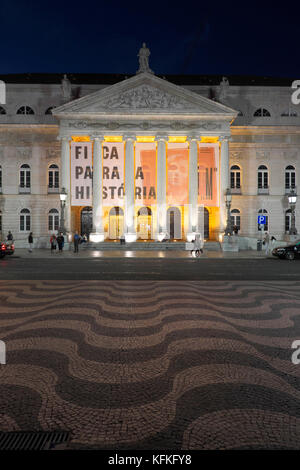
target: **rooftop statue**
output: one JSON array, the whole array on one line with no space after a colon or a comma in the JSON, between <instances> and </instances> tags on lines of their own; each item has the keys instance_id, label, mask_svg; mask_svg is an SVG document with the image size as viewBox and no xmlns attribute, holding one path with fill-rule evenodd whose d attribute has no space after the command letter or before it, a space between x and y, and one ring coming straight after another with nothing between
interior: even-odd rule
<instances>
[{"instance_id":1,"label":"rooftop statue","mask_svg":"<svg viewBox=\"0 0 300 470\"><path fill-rule=\"evenodd\" d=\"M219 86L219 101L221 101L222 102L225 98L226 100L227 91L229 86L229 82L227 78L223 76Z\"/></svg>"},{"instance_id":2,"label":"rooftop statue","mask_svg":"<svg viewBox=\"0 0 300 470\"><path fill-rule=\"evenodd\" d=\"M145 72L152 73L153 73L149 66L149 60L150 52L149 48L146 47L146 43L143 43L142 47L140 49L138 54L139 60L139 68L136 74Z\"/></svg>"},{"instance_id":3,"label":"rooftop statue","mask_svg":"<svg viewBox=\"0 0 300 470\"><path fill-rule=\"evenodd\" d=\"M61 85L63 100L66 101L70 101L71 99L71 94L72 90L71 89L71 84L69 79L68 79L66 74L64 74L64 76L62 80Z\"/></svg>"}]
</instances>

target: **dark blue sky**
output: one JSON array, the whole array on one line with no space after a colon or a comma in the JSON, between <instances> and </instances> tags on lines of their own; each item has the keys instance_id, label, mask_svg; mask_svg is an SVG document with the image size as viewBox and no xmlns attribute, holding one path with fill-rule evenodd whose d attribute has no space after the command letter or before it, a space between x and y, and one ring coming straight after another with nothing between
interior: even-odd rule
<instances>
[{"instance_id":1,"label":"dark blue sky","mask_svg":"<svg viewBox=\"0 0 300 470\"><path fill-rule=\"evenodd\" d=\"M298 7L290 2L281 2L276 6L270 2L235 2L195 1L167 2L163 0L117 1L84 1L56 0L48 1L16 0L1 0L0 8L1 30L1 61L0 73L59 72L135 73L138 67L137 52L144 40L151 51L150 66L156 74L244 74L300 78L299 63L299 20Z\"/></svg>"}]
</instances>

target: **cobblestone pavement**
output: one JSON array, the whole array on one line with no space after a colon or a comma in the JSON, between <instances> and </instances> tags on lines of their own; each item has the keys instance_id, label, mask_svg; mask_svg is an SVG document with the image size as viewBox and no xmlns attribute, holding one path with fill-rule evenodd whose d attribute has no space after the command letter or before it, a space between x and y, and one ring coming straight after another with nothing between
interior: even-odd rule
<instances>
[{"instance_id":1,"label":"cobblestone pavement","mask_svg":"<svg viewBox=\"0 0 300 470\"><path fill-rule=\"evenodd\" d=\"M292 341L300 338L300 282L207 281L0 281L0 338L5 341L7 349L7 365L0 365L0 430L71 430L71 448L127 449L300 449L300 365L292 365Z\"/></svg>"}]
</instances>

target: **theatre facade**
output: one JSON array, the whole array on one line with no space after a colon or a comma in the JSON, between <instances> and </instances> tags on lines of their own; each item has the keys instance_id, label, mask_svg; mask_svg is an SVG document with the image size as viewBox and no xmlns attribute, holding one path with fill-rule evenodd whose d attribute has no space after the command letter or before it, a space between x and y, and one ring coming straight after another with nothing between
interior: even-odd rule
<instances>
[{"instance_id":1,"label":"theatre facade","mask_svg":"<svg viewBox=\"0 0 300 470\"><path fill-rule=\"evenodd\" d=\"M127 241L144 240L160 240L167 237L178 240L185 240L195 232L201 231L206 239L216 239L223 233L226 222L226 209L224 205L224 193L229 185L229 152L230 124L237 115L235 110L172 84L150 73L144 72L110 87L57 108L52 112L59 121L59 138L61 142L61 184L66 190L65 224L68 232L89 231L91 241L118 240L123 234Z\"/></svg>"},{"instance_id":2,"label":"theatre facade","mask_svg":"<svg viewBox=\"0 0 300 470\"><path fill-rule=\"evenodd\" d=\"M292 215L287 197L292 189L296 191L300 168L300 116L298 107L291 102L291 81L278 79L202 76L182 76L158 77L149 68L149 63L140 56L140 67L137 73L129 78L124 75L85 75L33 74L1 76L6 85L6 103L0 106L0 237L4 239L10 229L13 233L17 247L26 246L28 235L32 230L36 246L48 246L51 234L64 227L70 241L75 232L88 235L91 243L117 241L124 236L127 241L159 241L166 238L176 241L189 240L195 232L201 232L204 239L210 241L222 241L228 217L237 226L245 248L254 247L263 229L282 241L289 233ZM233 196L229 213L226 208L225 195L228 188ZM266 216L263 228L258 225L258 215ZM295 213L296 228L300 217L297 203ZM66 198L64 206L59 199L63 191Z\"/></svg>"}]
</instances>

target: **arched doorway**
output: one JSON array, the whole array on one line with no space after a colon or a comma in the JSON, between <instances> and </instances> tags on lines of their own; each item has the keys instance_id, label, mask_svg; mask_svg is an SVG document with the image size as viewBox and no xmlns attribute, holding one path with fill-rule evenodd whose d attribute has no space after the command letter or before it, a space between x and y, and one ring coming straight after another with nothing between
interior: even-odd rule
<instances>
[{"instance_id":1,"label":"arched doorway","mask_svg":"<svg viewBox=\"0 0 300 470\"><path fill-rule=\"evenodd\" d=\"M86 235L89 240L89 235L92 230L93 224L93 214L92 207L86 206L88 207L84 207L81 211L81 235L87 234Z\"/></svg>"},{"instance_id":2,"label":"arched doorway","mask_svg":"<svg viewBox=\"0 0 300 470\"><path fill-rule=\"evenodd\" d=\"M198 210L198 223L197 230L201 233L203 238L207 240L209 239L209 212L207 208L205 207L199 207Z\"/></svg>"},{"instance_id":3,"label":"arched doorway","mask_svg":"<svg viewBox=\"0 0 300 470\"><path fill-rule=\"evenodd\" d=\"M123 234L124 230L123 226L124 218L124 213L122 208L116 206L111 209L109 213L109 238L112 239L119 239Z\"/></svg>"},{"instance_id":4,"label":"arched doorway","mask_svg":"<svg viewBox=\"0 0 300 470\"><path fill-rule=\"evenodd\" d=\"M181 220L181 214L180 210L176 207L170 207L167 211L167 226L168 232L170 236L170 239L181 239L182 237Z\"/></svg>"},{"instance_id":5,"label":"arched doorway","mask_svg":"<svg viewBox=\"0 0 300 470\"><path fill-rule=\"evenodd\" d=\"M150 208L148 207L142 207L138 212L138 221L137 219L138 224L137 228L138 236L141 240L142 239L146 240L151 239L152 217L152 212Z\"/></svg>"}]
</instances>

